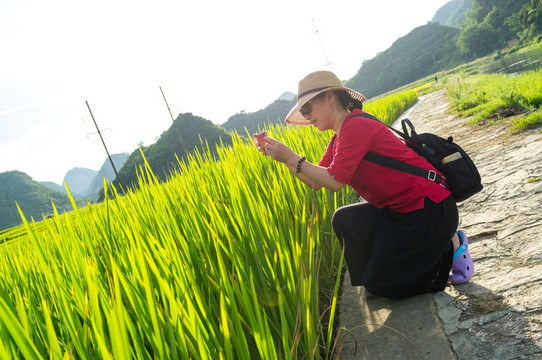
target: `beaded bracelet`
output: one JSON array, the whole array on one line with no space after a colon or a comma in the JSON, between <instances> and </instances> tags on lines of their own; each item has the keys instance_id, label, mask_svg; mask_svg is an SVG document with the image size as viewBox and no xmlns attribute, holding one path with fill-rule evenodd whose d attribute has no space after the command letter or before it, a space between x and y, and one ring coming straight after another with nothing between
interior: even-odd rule
<instances>
[{"instance_id":1,"label":"beaded bracelet","mask_svg":"<svg viewBox=\"0 0 542 360\"><path fill-rule=\"evenodd\" d=\"M299 174L301 170L301 166L304 161L307 159L305 158L307 157L303 156L298 160L295 174Z\"/></svg>"}]
</instances>

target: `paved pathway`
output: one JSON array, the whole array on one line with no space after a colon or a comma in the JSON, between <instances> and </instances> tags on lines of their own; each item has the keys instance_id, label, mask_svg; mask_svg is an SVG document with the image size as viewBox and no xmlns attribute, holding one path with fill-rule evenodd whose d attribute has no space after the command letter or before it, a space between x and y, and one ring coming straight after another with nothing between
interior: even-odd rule
<instances>
[{"instance_id":1,"label":"paved pathway","mask_svg":"<svg viewBox=\"0 0 542 360\"><path fill-rule=\"evenodd\" d=\"M450 112L450 107L444 89L424 96L405 116L412 120L418 133L430 131L443 137L452 136L472 157L481 173L484 190L463 203L459 204L460 226L469 236L470 249L475 265L475 275L469 284L454 286L450 285L442 292L418 296L400 301L381 298L366 298L359 287L351 287L348 272L345 277L339 316L341 331L338 337L339 359L345 360L358 359L469 359L542 359L542 129L538 128L518 135L510 135L505 123L489 126L470 126Z\"/></svg>"}]
</instances>

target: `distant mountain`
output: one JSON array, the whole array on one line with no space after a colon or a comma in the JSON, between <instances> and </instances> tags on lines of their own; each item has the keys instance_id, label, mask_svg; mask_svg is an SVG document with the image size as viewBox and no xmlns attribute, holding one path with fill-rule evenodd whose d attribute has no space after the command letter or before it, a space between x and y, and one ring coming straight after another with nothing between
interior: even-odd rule
<instances>
[{"instance_id":1,"label":"distant mountain","mask_svg":"<svg viewBox=\"0 0 542 360\"><path fill-rule=\"evenodd\" d=\"M104 183L104 179L108 182L112 182L116 177L115 172L108 157L98 172L94 177L88 189L87 188L86 196L91 198L93 200L97 200L99 197L99 191L103 189ZM125 162L128 160L129 154L125 153L120 154L114 154L110 156L117 172L121 169Z\"/></svg>"},{"instance_id":2,"label":"distant mountain","mask_svg":"<svg viewBox=\"0 0 542 360\"><path fill-rule=\"evenodd\" d=\"M220 144L227 146L232 145L232 137L221 127L214 124L209 120L196 116L191 113L178 114L178 116L168 130L161 134L157 142L149 146L141 148L149 165L154 173L160 180L164 180L170 175L172 171L176 171L179 167L177 157L181 162L196 150L201 150L207 148L206 142L210 149L212 154L216 154L216 146ZM119 171L119 177L124 188L127 187L137 186L138 182L137 175L140 167L145 168L144 160L139 149L132 153ZM117 178L112 184L119 190L119 182ZM100 201L104 195L101 193Z\"/></svg>"},{"instance_id":3,"label":"distant mountain","mask_svg":"<svg viewBox=\"0 0 542 360\"><path fill-rule=\"evenodd\" d=\"M296 98L297 95L293 93L289 92L285 92L277 99L281 100L285 100L290 101Z\"/></svg>"},{"instance_id":4,"label":"distant mountain","mask_svg":"<svg viewBox=\"0 0 542 360\"><path fill-rule=\"evenodd\" d=\"M43 181L40 182L40 183L51 189L62 193L67 194L66 188L62 186L53 182Z\"/></svg>"},{"instance_id":5,"label":"distant mountain","mask_svg":"<svg viewBox=\"0 0 542 360\"><path fill-rule=\"evenodd\" d=\"M441 24L446 26L457 27L466 20L466 14L473 6L473 0L452 0L440 8L435 14L431 22L437 22Z\"/></svg>"},{"instance_id":6,"label":"distant mountain","mask_svg":"<svg viewBox=\"0 0 542 360\"><path fill-rule=\"evenodd\" d=\"M67 172L64 178L64 182L68 187L73 196L79 198L83 198L87 197L88 190L93 180L98 173L98 171L85 168L75 167Z\"/></svg>"},{"instance_id":7,"label":"distant mountain","mask_svg":"<svg viewBox=\"0 0 542 360\"><path fill-rule=\"evenodd\" d=\"M43 216L53 214L53 210L52 201L60 213L72 210L71 204L67 195L53 190L38 182L34 181L31 177L24 173L17 171L10 171L8 172L0 173L0 189L2 189L0 196L0 230L12 227L21 223L21 218L17 209L17 203L25 216L30 222L32 218L37 221L43 220Z\"/></svg>"},{"instance_id":8,"label":"distant mountain","mask_svg":"<svg viewBox=\"0 0 542 360\"><path fill-rule=\"evenodd\" d=\"M99 196L99 192L103 187L104 178L107 182L112 182L116 176L109 159L107 158L99 171L77 167L69 170L65 176L64 180L67 184L73 197L79 199L83 199L96 201ZM121 154L112 154L111 157L118 172L130 155L126 152ZM51 182L40 182L44 185L53 190L67 194L67 192L64 186Z\"/></svg>"},{"instance_id":9,"label":"distant mountain","mask_svg":"<svg viewBox=\"0 0 542 360\"><path fill-rule=\"evenodd\" d=\"M378 54L374 58L364 61L358 73L344 84L344 85L364 94L368 99L385 93L422 78L456 66L463 62L457 45L458 29L441 25L437 23L429 23L426 25L417 27L405 36L395 41L390 48Z\"/></svg>"},{"instance_id":10,"label":"distant mountain","mask_svg":"<svg viewBox=\"0 0 542 360\"><path fill-rule=\"evenodd\" d=\"M230 117L226 123L222 124L223 128L229 131L235 130L240 136L246 136L247 132L250 134L257 132L258 130L271 124L279 123L283 123L286 116L295 103L296 95L291 93L284 93L281 97L265 108L252 113L248 113L242 112Z\"/></svg>"}]
</instances>

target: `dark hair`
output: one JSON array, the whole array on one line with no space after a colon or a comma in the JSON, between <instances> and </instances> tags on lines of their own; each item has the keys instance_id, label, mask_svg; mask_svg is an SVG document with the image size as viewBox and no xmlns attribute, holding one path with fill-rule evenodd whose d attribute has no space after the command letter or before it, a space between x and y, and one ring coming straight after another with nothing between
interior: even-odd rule
<instances>
[{"instance_id":1,"label":"dark hair","mask_svg":"<svg viewBox=\"0 0 542 360\"><path fill-rule=\"evenodd\" d=\"M343 107L347 109L348 111L352 111L353 109L357 109L362 110L363 108L363 103L359 100L355 99L345 90L334 90L334 92L339 100L339 101Z\"/></svg>"}]
</instances>

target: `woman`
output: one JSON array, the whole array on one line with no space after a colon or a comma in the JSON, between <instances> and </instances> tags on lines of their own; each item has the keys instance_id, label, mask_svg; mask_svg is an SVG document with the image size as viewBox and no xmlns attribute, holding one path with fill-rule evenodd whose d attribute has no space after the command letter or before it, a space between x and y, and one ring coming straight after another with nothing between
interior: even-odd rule
<instances>
[{"instance_id":1,"label":"woman","mask_svg":"<svg viewBox=\"0 0 542 360\"><path fill-rule=\"evenodd\" d=\"M473 274L474 267L467 248L468 242L466 235L461 231L457 231L458 213L455 201L448 190L436 183L423 178L376 164L363 159L368 151L398 159L426 169L438 172L426 159L418 155L401 141L381 122L363 116L362 104L365 99L363 95L351 89L344 87L336 75L328 71L318 71L308 75L299 82L297 103L286 117L286 123L298 125L314 125L319 131L333 130L334 134L323 156L318 165L311 163L275 139L268 137L263 153L284 164L302 181L316 191L323 187L337 192L347 183L367 202L348 205L338 209L333 216L332 225L345 250L345 258L353 286L364 286L366 294L397 298L402 298L428 292L444 290L449 278L454 285L469 281Z\"/></svg>"}]
</instances>

